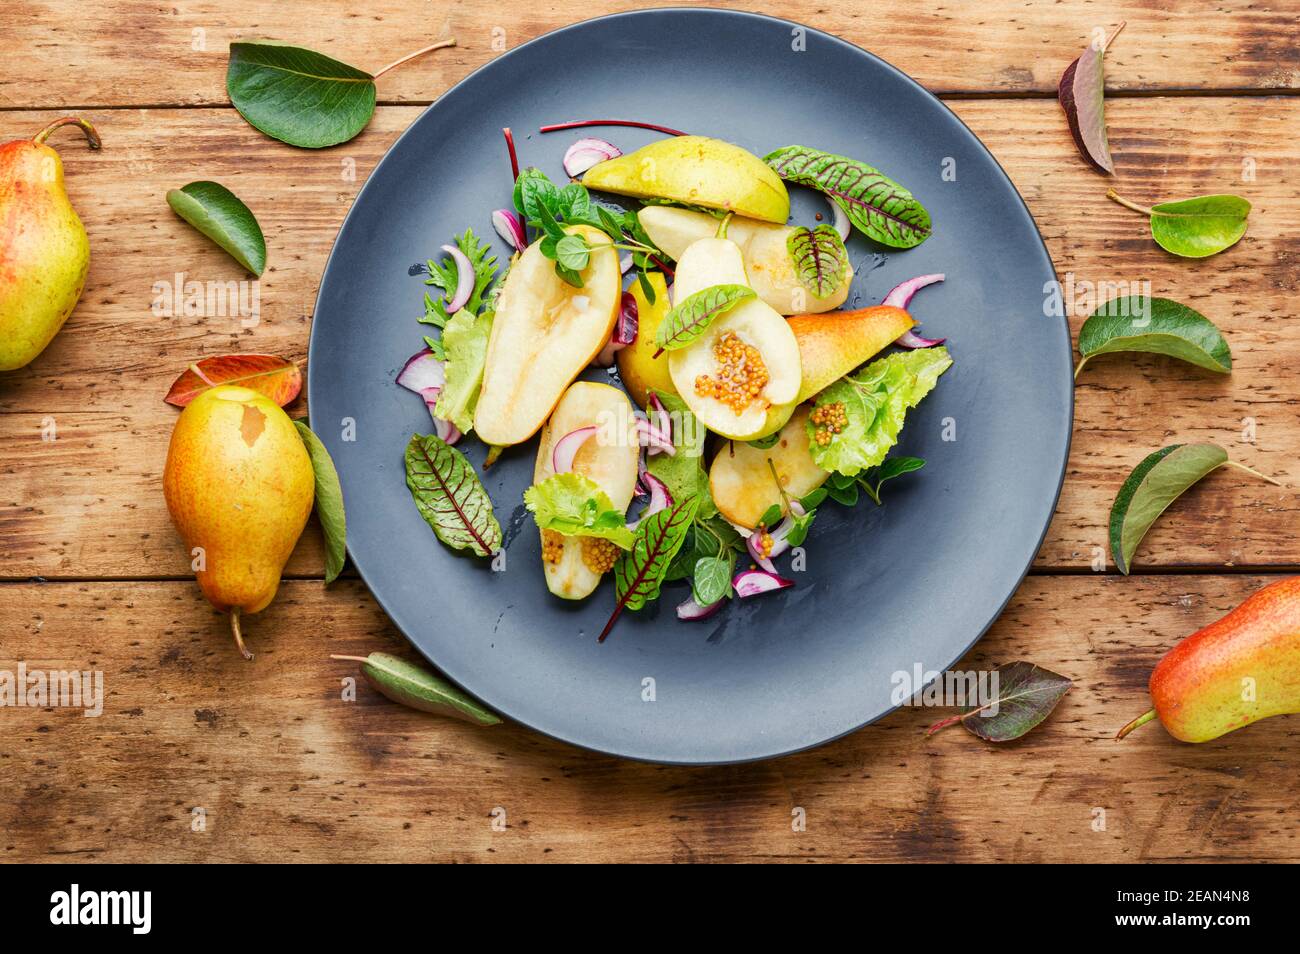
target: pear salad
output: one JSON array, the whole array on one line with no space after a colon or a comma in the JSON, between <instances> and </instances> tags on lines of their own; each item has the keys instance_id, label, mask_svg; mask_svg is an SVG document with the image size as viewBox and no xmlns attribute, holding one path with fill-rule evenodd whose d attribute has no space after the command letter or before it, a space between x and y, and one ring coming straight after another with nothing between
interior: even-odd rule
<instances>
[{"instance_id":1,"label":"pear salad","mask_svg":"<svg viewBox=\"0 0 1300 954\"><path fill-rule=\"evenodd\" d=\"M422 395L433 419L433 434L413 436L406 449L406 480L417 507L443 544L496 560L504 539L487 492L456 442L471 432L488 446L485 468L504 450L539 435L533 483L522 496L541 534L542 569L549 592L564 600L584 600L612 572L615 600L602 642L624 609L640 610L669 581L690 583L676 611L681 620L707 619L728 603L795 586L775 562L785 553L797 557L824 500L853 507L863 495L879 505L884 482L924 466L919 458L891 456L908 410L916 406L953 362L942 340L921 337L907 308L917 290L945 276L930 273L899 284L876 306L843 311L854 273L845 243L853 229L885 247L911 248L931 232L930 215L908 190L861 161L794 144L760 158L735 144L642 123L594 121L542 127L542 133L595 125L640 126L670 136L626 155L605 139L579 138L565 152L563 186L535 167L520 169L510 129L504 130L514 176L512 207L491 212L492 226L514 251L502 275L488 245L468 229L428 262L423 323L433 332L399 372L397 383ZM818 190L828 198L831 222L791 226L788 182ZM621 387L577 379L592 364L607 368ZM592 191L634 200L617 206L593 199Z\"/></svg>"}]
</instances>

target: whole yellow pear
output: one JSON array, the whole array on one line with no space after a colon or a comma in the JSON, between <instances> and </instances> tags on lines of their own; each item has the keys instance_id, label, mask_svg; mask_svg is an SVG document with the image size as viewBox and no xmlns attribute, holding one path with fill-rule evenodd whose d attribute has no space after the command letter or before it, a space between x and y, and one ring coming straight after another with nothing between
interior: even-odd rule
<instances>
[{"instance_id":1,"label":"whole yellow pear","mask_svg":"<svg viewBox=\"0 0 1300 954\"><path fill-rule=\"evenodd\" d=\"M309 455L290 418L274 401L252 390L236 386L219 386L201 394L183 410L173 430L164 471L164 493L172 520L194 557L197 579L206 598L219 610L230 612L235 641L246 658L253 658L241 641L240 613L256 613L266 607L276 594L283 569L308 519L314 500L314 475Z\"/></svg>"},{"instance_id":2,"label":"whole yellow pear","mask_svg":"<svg viewBox=\"0 0 1300 954\"><path fill-rule=\"evenodd\" d=\"M0 144L0 372L25 367L45 349L74 309L82 293L88 269L90 249L87 234L66 193L61 158L45 141L51 132L64 125L77 124L85 133L92 148L98 149L101 141L90 122L67 116L45 127L32 140L17 140Z\"/></svg>"}]
</instances>

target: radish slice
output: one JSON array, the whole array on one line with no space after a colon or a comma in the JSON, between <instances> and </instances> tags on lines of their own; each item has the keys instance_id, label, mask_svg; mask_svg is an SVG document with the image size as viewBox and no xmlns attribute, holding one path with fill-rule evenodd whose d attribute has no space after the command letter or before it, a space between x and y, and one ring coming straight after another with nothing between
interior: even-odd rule
<instances>
[{"instance_id":1,"label":"radish slice","mask_svg":"<svg viewBox=\"0 0 1300 954\"><path fill-rule=\"evenodd\" d=\"M445 309L449 315L455 313L466 304L470 297L475 281L474 267L466 255L457 247L450 245L442 245L441 250L447 253L455 262L457 266L457 283L455 291Z\"/></svg>"},{"instance_id":2,"label":"radish slice","mask_svg":"<svg viewBox=\"0 0 1300 954\"><path fill-rule=\"evenodd\" d=\"M689 597L676 607L676 613L678 618L685 621L697 621L706 619L716 614L726 601L725 597L718 600L706 606L702 606L695 601L693 597Z\"/></svg>"},{"instance_id":3,"label":"radish slice","mask_svg":"<svg viewBox=\"0 0 1300 954\"><path fill-rule=\"evenodd\" d=\"M572 177L578 176L599 163L622 155L622 151L608 141L595 138L582 138L571 144L564 154L563 165L566 174Z\"/></svg>"},{"instance_id":4,"label":"radish slice","mask_svg":"<svg viewBox=\"0 0 1300 954\"><path fill-rule=\"evenodd\" d=\"M840 236L843 241L847 241L850 235L851 225L849 217L846 211L833 199L827 198L833 213L833 226Z\"/></svg>"},{"instance_id":5,"label":"radish slice","mask_svg":"<svg viewBox=\"0 0 1300 954\"><path fill-rule=\"evenodd\" d=\"M523 224L519 217L514 211L507 209L498 209L492 213L491 219L495 230L501 238L517 250L522 251L528 244Z\"/></svg>"},{"instance_id":6,"label":"radish slice","mask_svg":"<svg viewBox=\"0 0 1300 954\"><path fill-rule=\"evenodd\" d=\"M597 425L589 425L570 432L559 439L554 446L552 454L552 466L555 474L562 474L572 471L574 460L578 451L586 441L596 434L599 429Z\"/></svg>"},{"instance_id":7,"label":"radish slice","mask_svg":"<svg viewBox=\"0 0 1300 954\"><path fill-rule=\"evenodd\" d=\"M774 573L762 570L746 570L737 574L733 580L733 585L739 597L747 598L794 586L794 581L781 577Z\"/></svg>"},{"instance_id":8,"label":"radish slice","mask_svg":"<svg viewBox=\"0 0 1300 954\"><path fill-rule=\"evenodd\" d=\"M917 277L895 286L886 296L881 304L906 309L912 298L919 289L944 280L945 276L942 272ZM916 334L914 330L909 329L894 342L898 345L910 349L931 347L944 343L945 338L929 339Z\"/></svg>"},{"instance_id":9,"label":"radish slice","mask_svg":"<svg viewBox=\"0 0 1300 954\"><path fill-rule=\"evenodd\" d=\"M401 386L418 393L430 388L440 388L445 385L445 371L443 363L434 356L431 350L425 348L409 358L397 376L396 381Z\"/></svg>"},{"instance_id":10,"label":"radish slice","mask_svg":"<svg viewBox=\"0 0 1300 954\"><path fill-rule=\"evenodd\" d=\"M647 420L638 417L637 422L638 439L642 447L647 447L648 454L666 453L671 456L675 455L675 448L669 435Z\"/></svg>"}]
</instances>

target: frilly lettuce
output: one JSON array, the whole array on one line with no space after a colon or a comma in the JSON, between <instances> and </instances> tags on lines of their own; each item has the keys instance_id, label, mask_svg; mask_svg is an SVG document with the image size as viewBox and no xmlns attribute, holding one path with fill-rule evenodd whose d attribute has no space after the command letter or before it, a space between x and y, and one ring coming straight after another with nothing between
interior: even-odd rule
<instances>
[{"instance_id":1,"label":"frilly lettuce","mask_svg":"<svg viewBox=\"0 0 1300 954\"><path fill-rule=\"evenodd\" d=\"M445 355L445 383L438 399L434 413L438 418L449 421L461 431L466 433L472 430L474 413L483 376L488 344L494 313L488 309L478 316L463 308L449 319L442 332L441 342Z\"/></svg>"},{"instance_id":2,"label":"frilly lettuce","mask_svg":"<svg viewBox=\"0 0 1300 954\"><path fill-rule=\"evenodd\" d=\"M916 406L934 387L939 377L953 363L945 347L937 347L896 353L873 362L856 374L844 377L821 392L816 399L817 407L843 402L847 418L846 426L823 447L815 441L816 425L809 421L810 449L815 463L823 469L850 476L881 463L896 442L907 410Z\"/></svg>"},{"instance_id":3,"label":"frilly lettuce","mask_svg":"<svg viewBox=\"0 0 1300 954\"><path fill-rule=\"evenodd\" d=\"M553 530L567 536L589 536L607 539L626 550L631 548L635 536L626 526L626 514L617 510L606 493L589 477L573 472L553 476L528 488L524 494L524 501L540 528Z\"/></svg>"}]
</instances>

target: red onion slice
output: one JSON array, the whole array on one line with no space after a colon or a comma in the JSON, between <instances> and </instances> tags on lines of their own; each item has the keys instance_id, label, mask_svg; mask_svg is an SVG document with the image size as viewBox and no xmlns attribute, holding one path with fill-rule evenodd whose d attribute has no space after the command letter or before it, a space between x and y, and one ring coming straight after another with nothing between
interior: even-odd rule
<instances>
[{"instance_id":1,"label":"red onion slice","mask_svg":"<svg viewBox=\"0 0 1300 954\"><path fill-rule=\"evenodd\" d=\"M620 312L610 338L593 363L601 367L610 367L614 362L616 353L623 348L635 342L638 332L639 320L636 299L630 292L623 292L621 300Z\"/></svg>"},{"instance_id":2,"label":"red onion slice","mask_svg":"<svg viewBox=\"0 0 1300 954\"><path fill-rule=\"evenodd\" d=\"M671 435L665 432L647 420L638 417L637 422L638 439L642 447L646 447L649 454L666 453L671 456L675 455L675 448L672 442Z\"/></svg>"},{"instance_id":3,"label":"red onion slice","mask_svg":"<svg viewBox=\"0 0 1300 954\"><path fill-rule=\"evenodd\" d=\"M553 448L552 457L552 467L555 474L572 472L574 460L578 451L588 439L597 433L599 429L597 425L589 425L570 432L566 434L557 441Z\"/></svg>"},{"instance_id":4,"label":"red onion slice","mask_svg":"<svg viewBox=\"0 0 1300 954\"><path fill-rule=\"evenodd\" d=\"M764 556L760 548L762 534L754 531L746 540L746 547L751 558L761 569L769 573L775 573L776 569L769 556Z\"/></svg>"},{"instance_id":5,"label":"red onion slice","mask_svg":"<svg viewBox=\"0 0 1300 954\"><path fill-rule=\"evenodd\" d=\"M915 277L892 288L881 304L906 309L912 298L919 289L938 282L942 282L945 278L943 272ZM944 343L945 338L929 339L916 334L913 329L909 329L894 342L903 348L914 349L931 347Z\"/></svg>"},{"instance_id":6,"label":"red onion slice","mask_svg":"<svg viewBox=\"0 0 1300 954\"><path fill-rule=\"evenodd\" d=\"M411 356L397 375L396 381L400 386L419 393L429 388L440 388L445 385L445 371L443 363L433 355L432 351L426 348Z\"/></svg>"},{"instance_id":7,"label":"red onion slice","mask_svg":"<svg viewBox=\"0 0 1300 954\"><path fill-rule=\"evenodd\" d=\"M626 275L633 265L633 257L631 252L625 252L619 257L620 267L620 273Z\"/></svg>"},{"instance_id":8,"label":"red onion slice","mask_svg":"<svg viewBox=\"0 0 1300 954\"><path fill-rule=\"evenodd\" d=\"M747 598L794 586L794 581L781 577L775 573L762 570L745 570L737 574L733 579L733 585L739 597Z\"/></svg>"},{"instance_id":9,"label":"red onion slice","mask_svg":"<svg viewBox=\"0 0 1300 954\"><path fill-rule=\"evenodd\" d=\"M850 235L851 227L851 223L847 212L834 199L828 198L833 214L833 226L840 236L843 241L847 241Z\"/></svg>"},{"instance_id":10,"label":"red onion slice","mask_svg":"<svg viewBox=\"0 0 1300 954\"><path fill-rule=\"evenodd\" d=\"M491 217L494 228L500 237L515 249L522 251L528 244L523 224L518 215L514 211L507 209L498 209L492 213Z\"/></svg>"},{"instance_id":11,"label":"red onion slice","mask_svg":"<svg viewBox=\"0 0 1300 954\"><path fill-rule=\"evenodd\" d=\"M725 597L718 600L706 606L702 606L695 601L693 597L688 597L685 601L679 604L676 609L677 618L686 621L697 621L706 619L716 614L726 601Z\"/></svg>"},{"instance_id":12,"label":"red onion slice","mask_svg":"<svg viewBox=\"0 0 1300 954\"><path fill-rule=\"evenodd\" d=\"M474 287L475 280L474 267L466 255L458 248L452 245L442 245L441 250L445 252L455 261L457 268L457 283L456 288L446 307L447 314L454 314L467 303Z\"/></svg>"},{"instance_id":13,"label":"red onion slice","mask_svg":"<svg viewBox=\"0 0 1300 954\"><path fill-rule=\"evenodd\" d=\"M641 520L673 505L673 498L666 485L656 477L648 472L640 474L640 479L649 490L650 498L646 506L636 520L630 521L625 526L634 532Z\"/></svg>"},{"instance_id":14,"label":"red onion slice","mask_svg":"<svg viewBox=\"0 0 1300 954\"><path fill-rule=\"evenodd\" d=\"M563 158L563 166L566 174L572 177L578 176L599 163L622 155L622 151L608 141L595 138L580 138L567 148Z\"/></svg>"}]
</instances>

